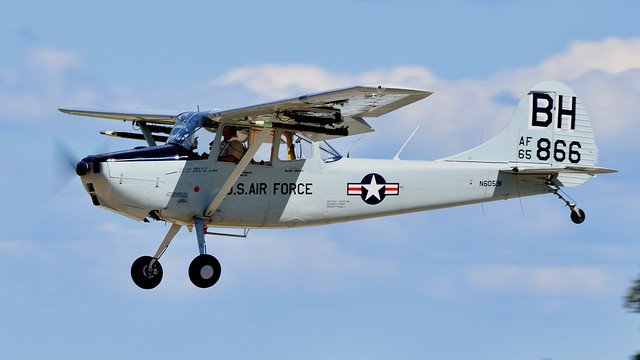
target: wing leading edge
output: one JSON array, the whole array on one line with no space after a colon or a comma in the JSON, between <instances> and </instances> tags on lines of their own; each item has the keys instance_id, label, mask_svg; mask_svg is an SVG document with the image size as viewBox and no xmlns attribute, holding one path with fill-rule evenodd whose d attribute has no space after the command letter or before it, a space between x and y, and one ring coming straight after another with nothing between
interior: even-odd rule
<instances>
[{"instance_id":1,"label":"wing leading edge","mask_svg":"<svg viewBox=\"0 0 640 360\"><path fill-rule=\"evenodd\" d=\"M367 117L377 117L398 109L429 96L432 92L403 87L380 86L360 86L306 95L298 97L241 108L221 111L216 110L204 112L206 117L217 123L235 123L239 125L252 125L287 128L304 134L313 140L324 140L337 137L359 134L373 131L373 128L362 118ZM131 121L173 125L181 111L131 110L88 108L59 108L60 111L68 114Z\"/></svg>"},{"instance_id":2,"label":"wing leading edge","mask_svg":"<svg viewBox=\"0 0 640 360\"><path fill-rule=\"evenodd\" d=\"M212 120L220 122L256 123L261 122L268 122L276 127L280 124L289 124L304 123L309 125L300 131L313 140L324 140L336 137L359 134L373 131L373 128L362 118L367 117L377 117L427 97L433 92L409 88L378 85L379 86L360 86L306 95L294 98L231 110L212 112L209 116ZM344 133L328 131L333 129L344 129Z\"/></svg>"},{"instance_id":3,"label":"wing leading edge","mask_svg":"<svg viewBox=\"0 0 640 360\"><path fill-rule=\"evenodd\" d=\"M154 123L171 125L175 123L177 116L184 111L143 110L129 110L113 109L91 108L58 108L61 112L74 115L93 117L105 118L128 121Z\"/></svg>"}]
</instances>

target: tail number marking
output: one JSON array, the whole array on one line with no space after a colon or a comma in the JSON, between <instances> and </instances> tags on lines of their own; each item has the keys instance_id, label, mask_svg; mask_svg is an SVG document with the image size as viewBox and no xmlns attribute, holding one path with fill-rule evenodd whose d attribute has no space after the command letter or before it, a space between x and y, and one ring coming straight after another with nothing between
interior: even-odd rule
<instances>
[{"instance_id":1,"label":"tail number marking","mask_svg":"<svg viewBox=\"0 0 640 360\"><path fill-rule=\"evenodd\" d=\"M570 106L565 107L563 95L557 95L556 99L547 93L531 93L531 103L530 128L534 129L547 128L555 122L554 130L558 131L562 129L564 120L568 131L574 131L576 126L577 97L572 96L570 102ZM529 160L535 158L541 161L547 161L551 160L560 163L568 161L571 163L576 164L580 162L581 158L580 150L582 146L579 141L572 141L567 144L567 141L560 139L553 141L545 137L538 138L536 142L531 136L523 137L520 138L518 149L518 158L521 160ZM534 143L536 147L531 148Z\"/></svg>"},{"instance_id":2,"label":"tail number marking","mask_svg":"<svg viewBox=\"0 0 640 360\"><path fill-rule=\"evenodd\" d=\"M562 94L557 96L557 101L559 106L555 114L554 100L548 93L532 93L532 102L530 107L531 111L531 127L546 128L550 126L555 119L556 125L556 130L560 130L562 127L562 123L563 117L568 117L569 130L571 131L575 130L576 116L576 96L571 97L571 108L564 108L563 98Z\"/></svg>"},{"instance_id":3,"label":"tail number marking","mask_svg":"<svg viewBox=\"0 0 640 360\"><path fill-rule=\"evenodd\" d=\"M579 141L571 141L568 146L565 140L559 139L552 143L548 138L539 138L536 143L537 148L535 154L538 160L543 161L548 161L553 155L553 159L556 162L564 162L567 160L575 165L581 161L581 155L578 149L581 149L581 145ZM522 160L528 160L532 158L532 149L518 149L518 158ZM519 146L528 146L532 141L532 137L521 137L520 139Z\"/></svg>"}]
</instances>

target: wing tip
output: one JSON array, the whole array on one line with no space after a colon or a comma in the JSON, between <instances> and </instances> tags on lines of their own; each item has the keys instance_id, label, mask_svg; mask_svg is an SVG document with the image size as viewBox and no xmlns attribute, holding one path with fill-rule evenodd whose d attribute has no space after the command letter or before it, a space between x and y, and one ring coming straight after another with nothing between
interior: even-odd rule
<instances>
[{"instance_id":1,"label":"wing tip","mask_svg":"<svg viewBox=\"0 0 640 360\"><path fill-rule=\"evenodd\" d=\"M379 92L391 91L410 92L416 94L422 94L426 97L434 93L432 92L421 89L404 86L399 85L379 83L380 84L364 84L355 87L360 88L371 90L375 90Z\"/></svg>"}]
</instances>

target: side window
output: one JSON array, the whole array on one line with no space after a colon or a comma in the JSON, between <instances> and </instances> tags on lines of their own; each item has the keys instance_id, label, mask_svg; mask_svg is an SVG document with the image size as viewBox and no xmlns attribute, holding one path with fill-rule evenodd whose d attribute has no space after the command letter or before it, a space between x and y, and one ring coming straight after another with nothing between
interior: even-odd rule
<instances>
[{"instance_id":1,"label":"side window","mask_svg":"<svg viewBox=\"0 0 640 360\"><path fill-rule=\"evenodd\" d=\"M287 161L296 160L295 148L293 148L292 135L290 132L284 132L280 134L278 153L278 159L282 161Z\"/></svg>"},{"instance_id":2,"label":"side window","mask_svg":"<svg viewBox=\"0 0 640 360\"><path fill-rule=\"evenodd\" d=\"M278 153L278 159L281 161L290 161L294 160L307 159L311 157L311 142L297 134L289 132L284 132L280 135Z\"/></svg>"},{"instance_id":3,"label":"side window","mask_svg":"<svg viewBox=\"0 0 640 360\"><path fill-rule=\"evenodd\" d=\"M294 146L297 159L308 159L312 157L312 145L311 141L299 135L295 135L294 140Z\"/></svg>"},{"instance_id":4,"label":"side window","mask_svg":"<svg viewBox=\"0 0 640 360\"><path fill-rule=\"evenodd\" d=\"M254 156L252 160L252 164L265 165L271 165L273 141L273 133L272 131L269 140L260 145L260 147ZM250 137L250 143L252 144L255 137L259 134L261 130L252 130Z\"/></svg>"}]
</instances>

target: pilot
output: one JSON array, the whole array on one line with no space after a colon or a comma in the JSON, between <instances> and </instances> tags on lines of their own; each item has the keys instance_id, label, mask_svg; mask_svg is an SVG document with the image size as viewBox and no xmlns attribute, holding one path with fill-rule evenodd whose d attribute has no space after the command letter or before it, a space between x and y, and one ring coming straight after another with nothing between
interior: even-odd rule
<instances>
[{"instance_id":1,"label":"pilot","mask_svg":"<svg viewBox=\"0 0 640 360\"><path fill-rule=\"evenodd\" d=\"M245 152L244 146L241 141L237 136L237 131L236 127L232 126L227 126L223 128L223 133L222 133L224 140L221 144L221 149L220 153L218 157L218 161L234 162L238 163L243 156Z\"/></svg>"}]
</instances>

